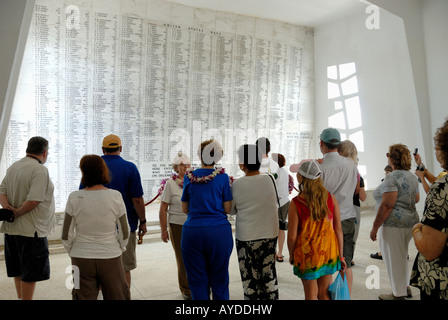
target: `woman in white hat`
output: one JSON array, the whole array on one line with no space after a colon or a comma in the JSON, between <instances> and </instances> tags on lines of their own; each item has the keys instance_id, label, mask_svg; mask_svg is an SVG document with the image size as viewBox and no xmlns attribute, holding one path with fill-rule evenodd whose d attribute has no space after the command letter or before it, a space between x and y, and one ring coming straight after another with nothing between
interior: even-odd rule
<instances>
[{"instance_id":1,"label":"woman in white hat","mask_svg":"<svg viewBox=\"0 0 448 320\"><path fill-rule=\"evenodd\" d=\"M181 152L173 159L172 166L176 173L171 176L171 178L166 180L161 197L161 202L159 212L159 218L161 229L161 239L166 243L168 242L171 236L171 242L175 253L178 271L178 280L181 293L184 299L191 300L191 294L183 261L181 248L182 228L187 218L187 216L182 210L181 198L183 190L183 184L184 176L188 168L190 168L190 161L189 157Z\"/></svg>"},{"instance_id":2,"label":"woman in white hat","mask_svg":"<svg viewBox=\"0 0 448 320\"><path fill-rule=\"evenodd\" d=\"M323 186L320 176L322 172L317 160L306 160L290 167L290 172L297 172L297 177L299 184L299 195L294 198L289 208L288 218L289 222L288 231L288 246L291 264L294 265L294 273L302 280L306 300L330 300L328 289L331 283L333 274L340 269L345 270L346 266L343 256L343 237L338 202Z\"/></svg>"}]
</instances>

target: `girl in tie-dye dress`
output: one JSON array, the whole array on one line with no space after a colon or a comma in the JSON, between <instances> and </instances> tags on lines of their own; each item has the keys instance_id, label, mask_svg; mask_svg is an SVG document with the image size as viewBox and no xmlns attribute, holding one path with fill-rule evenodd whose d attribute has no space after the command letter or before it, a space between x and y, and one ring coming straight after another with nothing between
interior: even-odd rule
<instances>
[{"instance_id":1,"label":"girl in tie-dye dress","mask_svg":"<svg viewBox=\"0 0 448 320\"><path fill-rule=\"evenodd\" d=\"M343 238L338 204L334 197L324 187L320 178L321 172L319 164L314 160L291 166L290 170L296 172L300 191L299 195L293 199L289 209L288 246L290 257L290 261L294 266L294 272L302 281L305 292L305 299L329 299L328 288L331 283L333 274L337 271L346 267L342 251Z\"/></svg>"}]
</instances>

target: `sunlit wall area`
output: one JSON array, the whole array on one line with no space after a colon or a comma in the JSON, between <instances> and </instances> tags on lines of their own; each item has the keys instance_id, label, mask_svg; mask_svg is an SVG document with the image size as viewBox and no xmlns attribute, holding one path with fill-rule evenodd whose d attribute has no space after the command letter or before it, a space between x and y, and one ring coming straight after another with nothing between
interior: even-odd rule
<instances>
[{"instance_id":1,"label":"sunlit wall area","mask_svg":"<svg viewBox=\"0 0 448 320\"><path fill-rule=\"evenodd\" d=\"M368 21L371 15L366 13L319 27L315 29L315 70L316 102L316 137L326 127L335 127L339 129L343 138L352 140L359 150L359 169L365 180L368 189L374 189L384 176L384 168L387 163L386 153L389 145L396 143L404 143L412 150L417 147L424 153L417 102L411 64L404 25L402 19L386 11L379 9L378 28L368 28Z\"/></svg>"}]
</instances>

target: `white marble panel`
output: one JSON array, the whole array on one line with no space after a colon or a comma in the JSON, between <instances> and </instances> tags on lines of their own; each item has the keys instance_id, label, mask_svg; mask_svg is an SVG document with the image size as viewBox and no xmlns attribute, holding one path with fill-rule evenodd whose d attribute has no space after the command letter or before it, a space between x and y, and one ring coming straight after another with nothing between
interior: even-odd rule
<instances>
[{"instance_id":1,"label":"white marble panel","mask_svg":"<svg viewBox=\"0 0 448 320\"><path fill-rule=\"evenodd\" d=\"M196 27L203 28L201 29L213 30L215 29L216 15L216 11L205 9L196 8L194 11L194 21L193 26Z\"/></svg>"},{"instance_id":2,"label":"white marble panel","mask_svg":"<svg viewBox=\"0 0 448 320\"><path fill-rule=\"evenodd\" d=\"M302 66L301 71L302 69L301 80L301 87L308 88L314 88L314 81L315 77L314 70L314 50L311 48L307 48L302 50Z\"/></svg>"},{"instance_id":3,"label":"white marble panel","mask_svg":"<svg viewBox=\"0 0 448 320\"><path fill-rule=\"evenodd\" d=\"M63 6L64 10L69 6L76 6L80 8L78 9L90 10L92 5L91 1L89 0L65 0Z\"/></svg>"},{"instance_id":4,"label":"white marble panel","mask_svg":"<svg viewBox=\"0 0 448 320\"><path fill-rule=\"evenodd\" d=\"M185 5L172 4L171 9L171 16L170 23L172 24L186 26L194 26L194 13L195 9L193 7L183 6Z\"/></svg>"},{"instance_id":5,"label":"white marble panel","mask_svg":"<svg viewBox=\"0 0 448 320\"><path fill-rule=\"evenodd\" d=\"M267 40L272 40L273 38L273 33L274 21L270 20L262 19L258 18L256 19L255 30L255 35L257 38L261 38Z\"/></svg>"},{"instance_id":6,"label":"white marble panel","mask_svg":"<svg viewBox=\"0 0 448 320\"><path fill-rule=\"evenodd\" d=\"M314 48L314 29L310 28L305 28L305 38L304 47L307 48Z\"/></svg>"},{"instance_id":7,"label":"white marble panel","mask_svg":"<svg viewBox=\"0 0 448 320\"><path fill-rule=\"evenodd\" d=\"M256 18L252 17L244 16L240 15L236 15L236 33L239 34L244 35L251 36L255 35L255 30Z\"/></svg>"},{"instance_id":8,"label":"white marble panel","mask_svg":"<svg viewBox=\"0 0 448 320\"><path fill-rule=\"evenodd\" d=\"M291 28L289 24L284 23L276 21L274 22L273 31L273 40L276 41L286 43L290 43L291 41Z\"/></svg>"},{"instance_id":9,"label":"white marble panel","mask_svg":"<svg viewBox=\"0 0 448 320\"><path fill-rule=\"evenodd\" d=\"M151 21L169 22L171 17L171 3L166 1L160 0L146 0L147 1L146 14L146 18Z\"/></svg>"},{"instance_id":10,"label":"white marble panel","mask_svg":"<svg viewBox=\"0 0 448 320\"><path fill-rule=\"evenodd\" d=\"M216 27L215 25L216 31L218 31L232 33L236 33L236 23L237 15L231 13L221 12L217 11L219 12L216 12Z\"/></svg>"},{"instance_id":11,"label":"white marble panel","mask_svg":"<svg viewBox=\"0 0 448 320\"><path fill-rule=\"evenodd\" d=\"M126 15L139 16L143 18L145 17L147 1L133 0L121 0L121 12L119 12L123 15Z\"/></svg>"},{"instance_id":12,"label":"white marble panel","mask_svg":"<svg viewBox=\"0 0 448 320\"><path fill-rule=\"evenodd\" d=\"M112 14L116 14L120 12L121 0L96 0L92 2L92 8L94 12L98 12Z\"/></svg>"},{"instance_id":13,"label":"white marble panel","mask_svg":"<svg viewBox=\"0 0 448 320\"><path fill-rule=\"evenodd\" d=\"M301 90L300 94L299 103L299 121L302 122L313 123L315 122L314 107L314 92L310 90Z\"/></svg>"}]
</instances>

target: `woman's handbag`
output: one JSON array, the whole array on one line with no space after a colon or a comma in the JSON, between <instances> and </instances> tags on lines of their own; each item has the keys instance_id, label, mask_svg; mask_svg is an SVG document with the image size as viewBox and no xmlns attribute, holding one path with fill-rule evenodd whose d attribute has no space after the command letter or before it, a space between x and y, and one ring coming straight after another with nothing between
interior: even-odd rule
<instances>
[{"instance_id":1,"label":"woman's handbag","mask_svg":"<svg viewBox=\"0 0 448 320\"><path fill-rule=\"evenodd\" d=\"M279 229L282 230L287 230L288 228L288 222L282 219L283 218L279 218ZM276 194L278 206L278 210L280 210L280 204L278 195L276 185L274 179L271 174L267 174L271 177L272 182L273 180L274 187ZM280 217L280 215L278 216Z\"/></svg>"},{"instance_id":2,"label":"woman's handbag","mask_svg":"<svg viewBox=\"0 0 448 320\"><path fill-rule=\"evenodd\" d=\"M345 273L344 274L344 280L341 274L343 272L339 272L336 278L333 283L329 286L329 291L331 300L350 300L350 295L347 280Z\"/></svg>"},{"instance_id":3,"label":"woman's handbag","mask_svg":"<svg viewBox=\"0 0 448 320\"><path fill-rule=\"evenodd\" d=\"M11 210L3 208L0 208L0 221L2 221L13 222L15 218L14 212Z\"/></svg>"}]
</instances>

